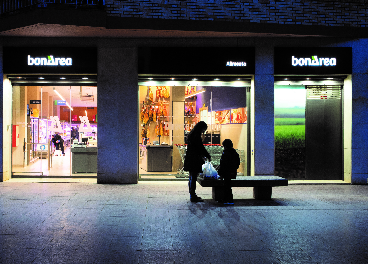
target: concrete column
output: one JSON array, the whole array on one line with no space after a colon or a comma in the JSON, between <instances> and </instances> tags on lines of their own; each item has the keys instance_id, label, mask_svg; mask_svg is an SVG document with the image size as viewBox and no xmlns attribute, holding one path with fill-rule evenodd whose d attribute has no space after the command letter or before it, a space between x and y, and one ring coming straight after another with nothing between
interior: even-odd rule
<instances>
[{"instance_id":1,"label":"concrete column","mask_svg":"<svg viewBox=\"0 0 368 264\"><path fill-rule=\"evenodd\" d=\"M27 102L29 103L31 99L32 100L41 100L40 86L32 86L32 87L28 87L27 92ZM40 112L41 115L41 105L39 104L29 104L30 110L31 109L38 109Z\"/></svg>"},{"instance_id":2,"label":"concrete column","mask_svg":"<svg viewBox=\"0 0 368 264\"><path fill-rule=\"evenodd\" d=\"M171 103L170 107L172 110L172 134L173 142L172 140L173 150L173 172L177 172L180 168L182 164L181 156L175 144L184 144L184 123L185 119L184 115L185 103L185 86L176 86L171 88Z\"/></svg>"},{"instance_id":3,"label":"concrete column","mask_svg":"<svg viewBox=\"0 0 368 264\"><path fill-rule=\"evenodd\" d=\"M99 48L98 53L98 83L97 88L98 100L97 104L98 110L98 155L97 162L98 166L97 179L97 183L137 183L139 174L138 167L138 84L137 61L137 48Z\"/></svg>"},{"instance_id":4,"label":"concrete column","mask_svg":"<svg viewBox=\"0 0 368 264\"><path fill-rule=\"evenodd\" d=\"M351 184L368 184L368 162L367 164L368 148L367 134L368 128L368 114L367 110L368 100L368 92L367 88L368 78L368 66L366 62L368 55L368 51L366 48L368 44L368 39L363 39L352 42L353 62L352 87L352 167Z\"/></svg>"},{"instance_id":5,"label":"concrete column","mask_svg":"<svg viewBox=\"0 0 368 264\"><path fill-rule=\"evenodd\" d=\"M367 110L368 100L368 92L367 88L368 78L368 73L353 73L352 78L352 167L351 184L368 184L368 161L367 163L368 149L367 135L368 127L368 114Z\"/></svg>"},{"instance_id":6,"label":"concrete column","mask_svg":"<svg viewBox=\"0 0 368 264\"><path fill-rule=\"evenodd\" d=\"M43 91L42 94L42 99L41 97L42 103L42 117L43 119L47 119L49 116L49 93Z\"/></svg>"},{"instance_id":7,"label":"concrete column","mask_svg":"<svg viewBox=\"0 0 368 264\"><path fill-rule=\"evenodd\" d=\"M256 63L254 81L254 120L254 124L254 175L274 175L274 96L274 78L273 74L274 70L273 61L273 57L274 49L272 45L263 42L263 40L258 40L256 44L255 55L255 59Z\"/></svg>"},{"instance_id":8,"label":"concrete column","mask_svg":"<svg viewBox=\"0 0 368 264\"><path fill-rule=\"evenodd\" d=\"M54 106L53 97L51 96L49 96L49 107L47 119L48 118L49 120L50 116L53 116L53 104Z\"/></svg>"}]
</instances>

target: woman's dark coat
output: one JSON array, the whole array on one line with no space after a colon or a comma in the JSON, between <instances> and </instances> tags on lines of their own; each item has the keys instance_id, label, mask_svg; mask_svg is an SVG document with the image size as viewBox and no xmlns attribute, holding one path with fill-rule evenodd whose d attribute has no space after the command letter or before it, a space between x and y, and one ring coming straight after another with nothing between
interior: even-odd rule
<instances>
[{"instance_id":1,"label":"woman's dark coat","mask_svg":"<svg viewBox=\"0 0 368 264\"><path fill-rule=\"evenodd\" d=\"M201 134L189 134L187 143L188 142L186 154L184 164L184 170L186 171L195 172L197 173L202 172L202 166L205 162L203 158L205 157L210 158L210 154L207 151L203 145L201 137Z\"/></svg>"}]
</instances>

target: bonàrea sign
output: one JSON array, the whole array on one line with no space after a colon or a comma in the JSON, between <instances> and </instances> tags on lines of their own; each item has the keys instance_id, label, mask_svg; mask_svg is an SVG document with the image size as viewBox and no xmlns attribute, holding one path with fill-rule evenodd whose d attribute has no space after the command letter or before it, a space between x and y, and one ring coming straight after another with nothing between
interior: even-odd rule
<instances>
[{"instance_id":1,"label":"bon\u00e0rea sign","mask_svg":"<svg viewBox=\"0 0 368 264\"><path fill-rule=\"evenodd\" d=\"M72 66L72 58L57 57L55 59L52 54L46 57L31 57L31 55L28 55L28 65L31 66L35 65L36 66Z\"/></svg>"},{"instance_id":2,"label":"bon\u00e0rea sign","mask_svg":"<svg viewBox=\"0 0 368 264\"><path fill-rule=\"evenodd\" d=\"M336 58L318 58L318 56L314 55L315 56L311 56L311 58L299 58L292 56L292 66L336 66L337 60Z\"/></svg>"}]
</instances>

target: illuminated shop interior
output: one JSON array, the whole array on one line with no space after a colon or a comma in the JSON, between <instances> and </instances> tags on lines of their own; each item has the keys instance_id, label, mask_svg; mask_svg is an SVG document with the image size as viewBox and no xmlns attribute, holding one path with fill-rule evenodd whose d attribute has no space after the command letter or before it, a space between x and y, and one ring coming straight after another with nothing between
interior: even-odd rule
<instances>
[{"instance_id":1,"label":"illuminated shop interior","mask_svg":"<svg viewBox=\"0 0 368 264\"><path fill-rule=\"evenodd\" d=\"M235 148L241 156L241 165L238 171L238 175L246 175L249 168L247 160L249 129L247 125L249 121L247 105L251 84L249 76L167 76L140 76L139 83L139 168L140 178L159 176L169 176L179 178L187 178L187 172L183 171L183 165L186 148L186 137L195 124L201 121L206 121L208 128L203 137L203 143L211 155L212 159L211 163L216 167L219 163L222 152L222 141L228 138L232 140Z\"/></svg>"},{"instance_id":2,"label":"illuminated shop interior","mask_svg":"<svg viewBox=\"0 0 368 264\"><path fill-rule=\"evenodd\" d=\"M9 76L12 83L12 156L11 160L12 168L12 177L63 177L67 176L78 177L97 177L97 142L98 138L97 127L97 87L95 81L95 76L33 76ZM59 140L53 140L57 133ZM73 85L64 85L68 83Z\"/></svg>"}]
</instances>

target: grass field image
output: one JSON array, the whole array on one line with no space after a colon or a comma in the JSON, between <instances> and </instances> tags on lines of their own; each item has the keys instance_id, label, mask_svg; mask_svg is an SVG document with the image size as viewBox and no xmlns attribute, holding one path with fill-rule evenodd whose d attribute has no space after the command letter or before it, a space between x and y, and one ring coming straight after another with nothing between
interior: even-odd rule
<instances>
[{"instance_id":1,"label":"grass field image","mask_svg":"<svg viewBox=\"0 0 368 264\"><path fill-rule=\"evenodd\" d=\"M286 125L276 125L276 121L275 124L275 148L279 149L300 148L304 148L305 146L305 125L290 124Z\"/></svg>"},{"instance_id":2,"label":"grass field image","mask_svg":"<svg viewBox=\"0 0 368 264\"><path fill-rule=\"evenodd\" d=\"M276 175L290 179L305 179L305 121L304 114L305 110L287 109L278 110L274 112L279 114L276 116L288 116L286 117L276 117L274 121L275 127L275 171ZM299 117L292 117L297 116Z\"/></svg>"}]
</instances>

